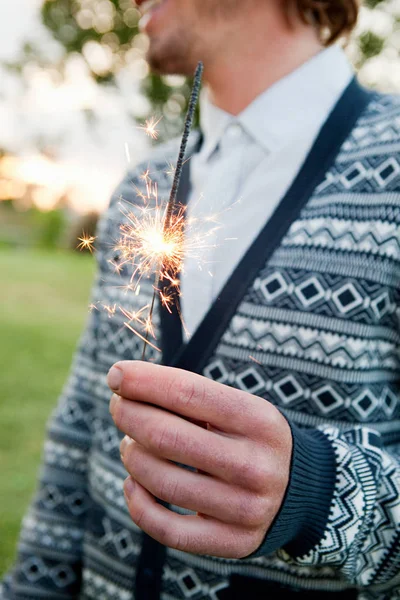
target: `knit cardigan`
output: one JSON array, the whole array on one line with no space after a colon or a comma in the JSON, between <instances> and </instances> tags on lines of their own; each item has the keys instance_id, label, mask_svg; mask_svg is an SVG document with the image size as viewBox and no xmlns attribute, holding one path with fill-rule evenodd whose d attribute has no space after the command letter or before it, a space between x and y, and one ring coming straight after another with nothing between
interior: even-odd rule
<instances>
[{"instance_id":1,"label":"knit cardigan","mask_svg":"<svg viewBox=\"0 0 400 600\"><path fill-rule=\"evenodd\" d=\"M129 517L123 494L124 468L120 461L119 446L122 436L109 415L110 392L105 380L108 370L117 360L140 358L143 342L123 325L126 319L117 309L112 317L99 306L125 306L134 312L150 301L153 291L153 280L143 278L139 296L122 291L131 276L129 268L114 269L120 258L114 246L124 219L120 200L138 204L137 195L144 192L143 171L148 168L162 198L167 198L171 183L165 164L176 158L177 142L158 147L149 161L130 171L114 195L98 229L98 272L91 301L98 307L91 312L66 385L49 424L39 488L23 522L15 566L0 585L1 600L90 599L121 600L159 597L164 600L221 598L236 574L289 586L297 590L342 591L353 588L359 600L393 600L400 586L400 278L400 98L366 93L353 81L328 119L306 161L280 205L244 257L188 344L183 345L178 315L159 310L155 315L155 332L164 352L148 348L148 360L193 370L209 378L260 396L277 406L287 418L292 429L294 444L289 485L281 508L262 545L252 556L239 560L200 556L162 547L142 533ZM182 202L188 197L189 160L180 189ZM189 145L193 154L200 139L194 132ZM172 505L170 509L186 515L190 512Z\"/></svg>"}]
</instances>

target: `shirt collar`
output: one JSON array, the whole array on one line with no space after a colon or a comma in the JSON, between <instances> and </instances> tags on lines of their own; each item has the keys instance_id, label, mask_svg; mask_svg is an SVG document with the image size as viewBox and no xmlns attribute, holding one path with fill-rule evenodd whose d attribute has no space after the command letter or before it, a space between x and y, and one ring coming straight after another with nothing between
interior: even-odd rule
<instances>
[{"instance_id":1,"label":"shirt collar","mask_svg":"<svg viewBox=\"0 0 400 600\"><path fill-rule=\"evenodd\" d=\"M204 136L203 154L207 159L215 149L229 123L233 121L239 122L245 130L261 146L269 152L294 139L305 130L316 124L321 126L352 78L353 72L343 50L338 46L333 46L324 50L262 93L236 117L211 104L207 91L203 91L201 99L201 126Z\"/></svg>"},{"instance_id":2,"label":"shirt collar","mask_svg":"<svg viewBox=\"0 0 400 600\"><path fill-rule=\"evenodd\" d=\"M203 88L201 92L200 101L200 105L201 109L200 114L200 125L204 138L201 154L207 159L211 156L222 136L227 126L232 120L235 117L227 112L221 109L212 103L209 98L209 94L207 88Z\"/></svg>"}]
</instances>

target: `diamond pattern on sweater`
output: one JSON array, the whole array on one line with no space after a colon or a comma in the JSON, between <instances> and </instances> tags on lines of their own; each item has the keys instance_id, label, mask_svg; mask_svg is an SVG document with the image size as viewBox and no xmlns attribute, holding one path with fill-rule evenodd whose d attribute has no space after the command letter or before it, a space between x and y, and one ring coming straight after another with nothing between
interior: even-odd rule
<instances>
[{"instance_id":1,"label":"diamond pattern on sweater","mask_svg":"<svg viewBox=\"0 0 400 600\"><path fill-rule=\"evenodd\" d=\"M303 390L293 375L289 375L274 384L274 390L282 400L283 404L289 404L293 402L303 395Z\"/></svg>"},{"instance_id":2,"label":"diamond pattern on sweater","mask_svg":"<svg viewBox=\"0 0 400 600\"><path fill-rule=\"evenodd\" d=\"M323 287L319 281L317 277L312 277L308 279L299 286L295 287L295 292L304 306L308 308L316 302L325 296L325 292Z\"/></svg>"},{"instance_id":3,"label":"diamond pattern on sweater","mask_svg":"<svg viewBox=\"0 0 400 600\"><path fill-rule=\"evenodd\" d=\"M217 360L207 366L204 372L205 376L216 381L220 383L224 383L227 379L228 374L226 368L221 360Z\"/></svg>"},{"instance_id":4,"label":"diamond pattern on sweater","mask_svg":"<svg viewBox=\"0 0 400 600\"><path fill-rule=\"evenodd\" d=\"M345 314L351 311L362 304L362 298L352 283L348 283L333 293L332 298L338 308L341 314Z\"/></svg>"},{"instance_id":5,"label":"diamond pattern on sweater","mask_svg":"<svg viewBox=\"0 0 400 600\"><path fill-rule=\"evenodd\" d=\"M314 392L311 397L318 406L322 414L326 415L333 411L343 404L344 402L343 398L339 395L331 385L326 385Z\"/></svg>"},{"instance_id":6,"label":"diamond pattern on sweater","mask_svg":"<svg viewBox=\"0 0 400 600\"><path fill-rule=\"evenodd\" d=\"M244 390L249 393L255 394L261 390L264 386L264 382L262 377L257 371L256 367L250 367L246 369L236 377L237 384L240 389Z\"/></svg>"},{"instance_id":7,"label":"diamond pattern on sweater","mask_svg":"<svg viewBox=\"0 0 400 600\"><path fill-rule=\"evenodd\" d=\"M278 582L290 580L299 588L310 583L322 589L340 581L361 587L375 583L388 585L399 569L400 453L397 436L399 424L399 357L400 291L397 265L400 258L400 100L378 95L341 149L340 155L267 264L259 271L205 367L205 376L252 392L279 406L295 422L306 427L320 426L335 450L338 480L324 537L306 558L286 556L283 551L259 559L238 561L168 552L164 571L162 600L219 599L229 584L229 575L236 570ZM124 328L121 314L110 320L102 311L93 311L73 369L49 429L44 475L31 518L25 519L21 540L28 551L20 553L13 576L8 577L0 597L10 588L15 598L27 580L38 598L43 588L47 595L67 588L72 575L83 584L68 596L102 600L134 600L133 585L137 558L140 552L140 532L130 520L123 494L124 473L118 455L118 434L104 414L110 397L104 382L107 369L114 360L137 357L142 344ZM107 261L114 256L106 244L115 237L121 217L117 204L121 195L132 200L134 185L140 187L142 166L129 173L123 185L114 196L106 217L100 222L99 280L94 291L94 302L119 302L118 282ZM158 148L151 169L162 196L169 191L170 182L165 175L164 156L176 156L176 146ZM144 283L140 298L131 299L146 305L153 289ZM359 599L389 600L389 592L379 595L362 591ZM44 559L56 548L62 558L51 562ZM100 504L106 517L90 519ZM160 361L158 353L149 350L149 359Z\"/></svg>"},{"instance_id":8,"label":"diamond pattern on sweater","mask_svg":"<svg viewBox=\"0 0 400 600\"><path fill-rule=\"evenodd\" d=\"M201 583L194 570L192 569L187 569L182 573L181 573L177 580L177 582L182 591L185 598L191 598L199 592L201 591L202 587Z\"/></svg>"}]
</instances>

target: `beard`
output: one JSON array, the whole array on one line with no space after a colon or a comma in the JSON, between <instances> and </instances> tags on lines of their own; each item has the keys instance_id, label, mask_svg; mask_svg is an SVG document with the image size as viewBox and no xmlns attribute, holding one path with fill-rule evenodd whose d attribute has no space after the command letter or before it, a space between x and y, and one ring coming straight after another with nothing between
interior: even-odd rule
<instances>
[{"instance_id":1,"label":"beard","mask_svg":"<svg viewBox=\"0 0 400 600\"><path fill-rule=\"evenodd\" d=\"M187 31L177 31L165 38L159 37L151 39L147 55L147 60L152 71L160 75L174 74L191 76L198 61L194 57L196 54L194 47L194 41Z\"/></svg>"},{"instance_id":2,"label":"beard","mask_svg":"<svg viewBox=\"0 0 400 600\"><path fill-rule=\"evenodd\" d=\"M205 62L212 58L213 49L218 42L218 29L221 28L221 34L230 23L234 23L243 12L245 5L256 0L201 0L191 0L193 11L189 19L184 17L184 12L175 20L174 29L161 35L151 38L147 58L150 68L158 74L169 74L192 75L199 59Z\"/></svg>"}]
</instances>

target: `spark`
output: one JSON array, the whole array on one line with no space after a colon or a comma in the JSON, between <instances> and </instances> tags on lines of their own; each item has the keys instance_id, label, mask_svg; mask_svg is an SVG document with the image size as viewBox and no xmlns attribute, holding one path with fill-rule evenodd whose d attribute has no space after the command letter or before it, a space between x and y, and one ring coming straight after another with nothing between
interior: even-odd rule
<instances>
[{"instance_id":1,"label":"spark","mask_svg":"<svg viewBox=\"0 0 400 600\"><path fill-rule=\"evenodd\" d=\"M145 330L147 334L154 338L155 338L155 335L154 328L151 315L150 316L150 313L145 322Z\"/></svg>"},{"instance_id":2,"label":"spark","mask_svg":"<svg viewBox=\"0 0 400 600\"><path fill-rule=\"evenodd\" d=\"M161 271L159 280L168 279L171 283L177 279L169 274L180 272L184 255L184 220L183 216L185 208L179 209L177 215L172 218L168 229L164 231L165 209L157 202L154 207L143 208L139 206L133 206L133 210L121 206L121 211L125 218L125 222L120 227L121 236L116 247L120 252L121 260L118 266L122 268L127 262L132 270L131 283L135 278L138 282L144 276Z\"/></svg>"},{"instance_id":3,"label":"spark","mask_svg":"<svg viewBox=\"0 0 400 600\"><path fill-rule=\"evenodd\" d=\"M139 177L141 185L136 187L137 203L126 202L121 197L119 207L123 217L119 229L119 236L113 249L118 255L118 263L113 260L108 261L116 273L129 273L129 284L120 287L127 293L132 292L138 297L142 279L153 280L153 294L151 303L135 311L116 305L101 305L111 318L119 310L125 318L124 325L144 342L142 360L144 359L147 345L158 351L162 351L149 338L156 340L153 318L156 299L171 313L173 305L180 296L180 276L186 254L201 259L201 253L204 248L211 247L207 243L209 232L205 235L195 233L194 228L204 224L199 219L194 223L185 223L185 215L186 207L177 203L177 195L187 144L199 93L203 67L199 62L196 73L176 166L169 164L169 173L174 176L169 198L166 202L159 199L157 182L153 182L148 167ZM151 117L140 128L153 139L157 139L158 135L157 126L161 119ZM215 220L204 219L215 231ZM126 144L125 149L129 158L129 149ZM175 304L179 313L179 305Z\"/></svg>"},{"instance_id":4,"label":"spark","mask_svg":"<svg viewBox=\"0 0 400 600\"><path fill-rule=\"evenodd\" d=\"M163 306L171 313L172 307L180 295L180 276L186 256L190 256L200 264L205 250L214 246L208 242L209 230L203 235L197 234L196 229L203 227L204 223L199 219L188 224L185 220L185 214L187 207L176 203L174 212L170 218L169 227L165 227L167 208L158 197L152 199L148 198L145 205L120 202L120 211L124 217L120 227L120 237L113 249L119 253L119 261L116 266L111 259L110 264L119 270L126 268L130 275L130 283L123 288L127 291L133 291L138 296L142 279L147 279L155 275L155 281L153 286L155 295L159 297ZM206 225L216 231L220 227L207 222ZM153 328L148 325L148 331L152 332Z\"/></svg>"},{"instance_id":5,"label":"spark","mask_svg":"<svg viewBox=\"0 0 400 600\"><path fill-rule=\"evenodd\" d=\"M250 355L249 354L249 359L259 365L261 365L261 362L259 361L254 357Z\"/></svg>"},{"instance_id":6,"label":"spark","mask_svg":"<svg viewBox=\"0 0 400 600\"><path fill-rule=\"evenodd\" d=\"M172 178L175 176L176 168L176 167L171 161L167 161L167 167L164 171L164 173L168 176ZM183 165L188 161L190 157L188 157L183 163Z\"/></svg>"},{"instance_id":7,"label":"spark","mask_svg":"<svg viewBox=\"0 0 400 600\"><path fill-rule=\"evenodd\" d=\"M129 293L130 292L135 292L135 287L134 283L128 283L130 284L120 286L116 286L123 291L125 295Z\"/></svg>"},{"instance_id":8,"label":"spark","mask_svg":"<svg viewBox=\"0 0 400 600\"><path fill-rule=\"evenodd\" d=\"M176 168L173 164L172 162L168 161L167 163L167 167L164 172L165 172L165 174L171 177L174 177Z\"/></svg>"},{"instance_id":9,"label":"spark","mask_svg":"<svg viewBox=\"0 0 400 600\"><path fill-rule=\"evenodd\" d=\"M96 238L95 236L89 236L83 232L82 237L78 238L79 243L77 247L80 251L87 250L91 252L92 254L94 247L93 245Z\"/></svg>"},{"instance_id":10,"label":"spark","mask_svg":"<svg viewBox=\"0 0 400 600\"><path fill-rule=\"evenodd\" d=\"M124 323L124 324L129 330L140 338L144 343L144 349L148 345L154 349L158 352L161 352L161 349L149 341L148 336L144 336L141 334L128 323Z\"/></svg>"},{"instance_id":11,"label":"spark","mask_svg":"<svg viewBox=\"0 0 400 600\"><path fill-rule=\"evenodd\" d=\"M161 290L160 293L160 298L163 306L167 309L170 314L172 313L171 306L170 306L173 300L173 297L170 295L164 294Z\"/></svg>"},{"instance_id":12,"label":"spark","mask_svg":"<svg viewBox=\"0 0 400 600\"><path fill-rule=\"evenodd\" d=\"M107 312L109 317L111 317L115 315L117 309L117 305L115 303L113 306L105 304L102 304L102 306L106 312Z\"/></svg>"},{"instance_id":13,"label":"spark","mask_svg":"<svg viewBox=\"0 0 400 600\"><path fill-rule=\"evenodd\" d=\"M143 201L144 205L147 205L152 198L158 199L158 188L157 183L153 183L150 176L150 169L146 169L138 178L145 183L146 189L146 193L142 192L137 186L135 186L136 192L138 197Z\"/></svg>"},{"instance_id":14,"label":"spark","mask_svg":"<svg viewBox=\"0 0 400 600\"><path fill-rule=\"evenodd\" d=\"M136 321L137 322L143 325L145 322L141 317L144 312L148 309L150 305L145 305L137 311L133 312L127 310L122 307L119 307L119 309L123 315L127 318L129 323Z\"/></svg>"},{"instance_id":15,"label":"spark","mask_svg":"<svg viewBox=\"0 0 400 600\"><path fill-rule=\"evenodd\" d=\"M120 264L116 262L112 259L110 259L107 261L113 268L115 273L120 274L123 269L123 265Z\"/></svg>"},{"instance_id":16,"label":"spark","mask_svg":"<svg viewBox=\"0 0 400 600\"><path fill-rule=\"evenodd\" d=\"M140 179L146 183L146 184L151 180L150 177L150 171L151 170L147 169L140 175Z\"/></svg>"},{"instance_id":17,"label":"spark","mask_svg":"<svg viewBox=\"0 0 400 600\"><path fill-rule=\"evenodd\" d=\"M152 117L148 119L147 118L144 125L138 126L138 129L145 131L145 132L151 139L156 140L157 140L159 136L159 132L156 128L159 122L161 121L162 117L158 119L155 118L157 117Z\"/></svg>"},{"instance_id":18,"label":"spark","mask_svg":"<svg viewBox=\"0 0 400 600\"><path fill-rule=\"evenodd\" d=\"M131 163L131 160L129 146L127 142L125 142L124 146L125 148L125 152L128 165L129 164Z\"/></svg>"}]
</instances>

